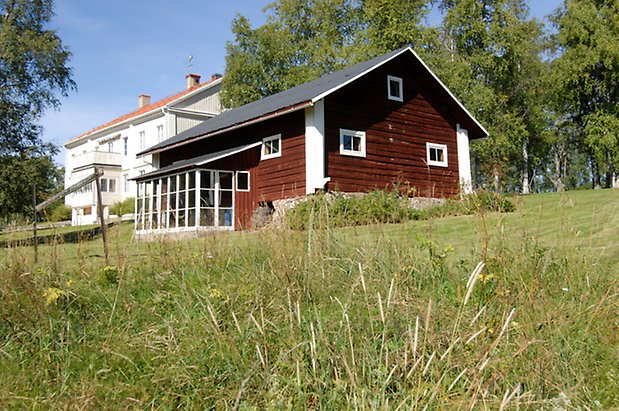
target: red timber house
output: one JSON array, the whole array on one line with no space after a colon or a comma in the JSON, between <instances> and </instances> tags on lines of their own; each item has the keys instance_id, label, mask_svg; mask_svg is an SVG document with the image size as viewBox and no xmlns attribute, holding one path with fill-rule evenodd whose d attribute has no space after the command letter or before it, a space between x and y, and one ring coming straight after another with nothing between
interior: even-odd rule
<instances>
[{"instance_id":1,"label":"red timber house","mask_svg":"<svg viewBox=\"0 0 619 411\"><path fill-rule=\"evenodd\" d=\"M394 184L414 188L415 195L426 197L451 197L471 187L469 140L487 137L486 130L453 95L411 48L403 48L221 114L139 153L158 158L159 169L136 178L138 185L136 201L136 236L192 231L230 230L250 227L253 213L260 204L312 194L319 190L349 192L363 192L378 188L393 188Z\"/></svg>"}]
</instances>

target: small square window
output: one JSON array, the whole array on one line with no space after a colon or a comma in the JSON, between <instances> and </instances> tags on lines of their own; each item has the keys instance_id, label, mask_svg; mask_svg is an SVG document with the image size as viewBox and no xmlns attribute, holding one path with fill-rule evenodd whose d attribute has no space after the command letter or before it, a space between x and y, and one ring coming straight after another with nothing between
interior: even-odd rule
<instances>
[{"instance_id":1,"label":"small square window","mask_svg":"<svg viewBox=\"0 0 619 411\"><path fill-rule=\"evenodd\" d=\"M281 155L281 135L280 134L268 137L263 139L261 155L261 159L263 160L271 158L280 157Z\"/></svg>"},{"instance_id":2,"label":"small square window","mask_svg":"<svg viewBox=\"0 0 619 411\"><path fill-rule=\"evenodd\" d=\"M348 130L344 129L340 129L340 154L353 156L364 157L366 156L366 133L361 131Z\"/></svg>"},{"instance_id":3,"label":"small square window","mask_svg":"<svg viewBox=\"0 0 619 411\"><path fill-rule=\"evenodd\" d=\"M238 171L236 174L236 190L245 192L250 191L250 176L249 172L245 171Z\"/></svg>"},{"instance_id":4,"label":"small square window","mask_svg":"<svg viewBox=\"0 0 619 411\"><path fill-rule=\"evenodd\" d=\"M443 144L426 143L427 151L427 164L431 166L437 166L446 167L448 166L447 157L447 146Z\"/></svg>"},{"instance_id":5,"label":"small square window","mask_svg":"<svg viewBox=\"0 0 619 411\"><path fill-rule=\"evenodd\" d=\"M388 94L388 99L396 101L403 102L403 82L402 78L397 77L393 76L387 76Z\"/></svg>"}]
</instances>

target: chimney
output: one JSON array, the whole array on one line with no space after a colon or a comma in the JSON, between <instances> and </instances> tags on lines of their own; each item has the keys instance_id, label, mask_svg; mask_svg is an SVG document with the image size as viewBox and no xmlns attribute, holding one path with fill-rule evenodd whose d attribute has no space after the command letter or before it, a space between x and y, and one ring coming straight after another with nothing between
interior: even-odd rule
<instances>
[{"instance_id":1,"label":"chimney","mask_svg":"<svg viewBox=\"0 0 619 411\"><path fill-rule=\"evenodd\" d=\"M186 88L187 90L200 84L200 80L201 76L197 74L193 74L191 73L186 75Z\"/></svg>"},{"instance_id":2,"label":"chimney","mask_svg":"<svg viewBox=\"0 0 619 411\"><path fill-rule=\"evenodd\" d=\"M211 75L211 82L216 80L222 77L222 74L218 73L215 73Z\"/></svg>"},{"instance_id":3,"label":"chimney","mask_svg":"<svg viewBox=\"0 0 619 411\"><path fill-rule=\"evenodd\" d=\"M151 104L151 96L146 94L142 94L138 96L138 104L139 108L142 108Z\"/></svg>"}]
</instances>

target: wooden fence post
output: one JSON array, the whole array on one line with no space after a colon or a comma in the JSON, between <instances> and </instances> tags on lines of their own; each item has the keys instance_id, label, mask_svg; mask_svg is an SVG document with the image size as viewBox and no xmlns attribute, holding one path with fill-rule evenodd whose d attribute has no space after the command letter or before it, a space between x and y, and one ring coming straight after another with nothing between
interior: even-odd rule
<instances>
[{"instance_id":1,"label":"wooden fence post","mask_svg":"<svg viewBox=\"0 0 619 411\"><path fill-rule=\"evenodd\" d=\"M36 186L34 183L32 186L32 193L33 215L33 236L34 254L34 258L35 266L38 262L38 248L37 225L37 211L36 190Z\"/></svg>"},{"instance_id":2,"label":"wooden fence post","mask_svg":"<svg viewBox=\"0 0 619 411\"><path fill-rule=\"evenodd\" d=\"M109 265L109 255L107 237L105 220L104 219L104 215L102 199L101 191L100 176L103 174L99 168L95 169L96 179L95 178L97 193L97 203L98 215L100 220L101 226L101 230L104 248L105 259L106 265Z\"/></svg>"}]
</instances>

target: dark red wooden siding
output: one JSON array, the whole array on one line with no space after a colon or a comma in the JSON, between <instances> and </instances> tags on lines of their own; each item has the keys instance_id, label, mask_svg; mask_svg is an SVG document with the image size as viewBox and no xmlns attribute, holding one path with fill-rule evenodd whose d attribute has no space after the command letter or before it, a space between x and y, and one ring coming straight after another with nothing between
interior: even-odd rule
<instances>
[{"instance_id":1,"label":"dark red wooden siding","mask_svg":"<svg viewBox=\"0 0 619 411\"><path fill-rule=\"evenodd\" d=\"M403 190L413 187L417 195L436 197L452 196L458 192L459 182L455 123L446 108L433 98L432 90L427 90L406 58L400 58L386 64L326 98L325 103L326 151L327 176L332 178L327 189L347 192L366 191L375 188L391 188L395 184L399 184ZM366 132L366 158L340 155L339 150L340 128ZM448 167L426 166L426 142L447 144ZM403 78L404 102L391 101L387 97L387 75Z\"/></svg>"},{"instance_id":2,"label":"dark red wooden siding","mask_svg":"<svg viewBox=\"0 0 619 411\"><path fill-rule=\"evenodd\" d=\"M236 229L248 228L251 224L251 217L259 202L267 202L279 199L305 195L305 134L304 111L300 110L280 117L189 144L161 153L159 164L163 167L177 161L248 144L260 141L265 137L281 134L282 142L282 156L260 161L260 146L214 162L206 164L202 167L210 169L250 172L250 192L235 192Z\"/></svg>"}]
</instances>

